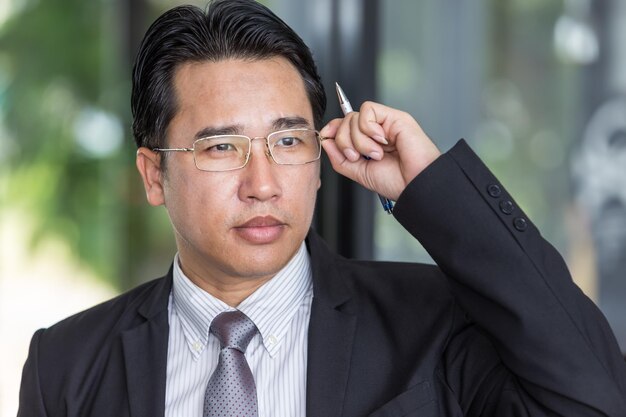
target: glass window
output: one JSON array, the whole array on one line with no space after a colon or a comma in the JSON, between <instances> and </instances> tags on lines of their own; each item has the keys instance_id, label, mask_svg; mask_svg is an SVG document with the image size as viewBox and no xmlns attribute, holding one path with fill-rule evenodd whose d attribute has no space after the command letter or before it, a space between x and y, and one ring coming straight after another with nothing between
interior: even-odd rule
<instances>
[{"instance_id":1,"label":"glass window","mask_svg":"<svg viewBox=\"0 0 626 417\"><path fill-rule=\"evenodd\" d=\"M380 101L412 113L444 152L461 137L465 138L507 188L544 235L563 255L578 285L597 302L608 316L622 346L626 351L626 284L623 279L626 262L626 206L624 164L626 152L625 99L610 99L626 89L624 56L617 16L626 17L624 4L594 10L586 1L509 1L483 0L467 2L449 0L441 1L382 0L380 57L378 66ZM375 256L380 259L415 260L429 259L424 250L403 233L393 219L377 209L375 223ZM598 50L607 51L603 59Z\"/></svg>"}]
</instances>

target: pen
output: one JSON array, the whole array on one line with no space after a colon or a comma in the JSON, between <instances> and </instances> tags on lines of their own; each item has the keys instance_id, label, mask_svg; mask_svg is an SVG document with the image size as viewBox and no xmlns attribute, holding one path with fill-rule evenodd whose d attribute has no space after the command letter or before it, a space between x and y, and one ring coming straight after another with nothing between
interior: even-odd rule
<instances>
[{"instance_id":1,"label":"pen","mask_svg":"<svg viewBox=\"0 0 626 417\"><path fill-rule=\"evenodd\" d=\"M342 89L336 81L336 90L339 101L340 106L344 116L353 111L353 109L350 103ZM384 210L391 215L394 205L393 201L382 196L378 194L379 199L382 205ZM363 156L367 159L371 159L365 156Z\"/></svg>"}]
</instances>

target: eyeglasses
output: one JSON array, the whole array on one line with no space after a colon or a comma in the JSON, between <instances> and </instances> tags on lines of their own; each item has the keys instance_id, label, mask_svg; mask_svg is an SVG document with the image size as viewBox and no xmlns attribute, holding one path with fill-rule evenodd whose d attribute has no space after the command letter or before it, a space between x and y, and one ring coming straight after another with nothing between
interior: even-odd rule
<instances>
[{"instance_id":1,"label":"eyeglasses","mask_svg":"<svg viewBox=\"0 0 626 417\"><path fill-rule=\"evenodd\" d=\"M201 138L195 141L191 148L153 148L154 152L192 152L197 169L204 171L217 172L235 170L245 167L250 158L252 141L256 139L265 139L268 153L277 165L303 165L320 159L322 138L317 131L304 128L282 130L274 132L265 137L251 137L240 135L220 135Z\"/></svg>"}]
</instances>

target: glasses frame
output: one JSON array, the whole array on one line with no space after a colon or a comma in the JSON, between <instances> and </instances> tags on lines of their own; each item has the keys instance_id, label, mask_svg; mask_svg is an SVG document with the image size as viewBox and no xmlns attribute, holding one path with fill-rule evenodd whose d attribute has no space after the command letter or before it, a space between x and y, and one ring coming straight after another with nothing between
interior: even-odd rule
<instances>
[{"instance_id":1,"label":"glasses frame","mask_svg":"<svg viewBox=\"0 0 626 417\"><path fill-rule=\"evenodd\" d=\"M305 165L319 160L321 156L321 142L327 138L321 136L317 130L306 128L293 128L291 129L284 129L273 132L265 136L251 137L244 135L216 135L199 138L193 142L191 147L183 148L153 148L152 151L160 153L163 152L192 152L194 163L197 169L206 172L225 172L232 171L244 168L246 166L250 159L252 148L252 141L258 139L264 139L266 148L267 149L266 154L278 165L289 165L293 166L300 165ZM244 138L248 140L248 150L243 164L237 167L221 170L210 170L199 168L196 158L195 147L197 143L203 140L227 137ZM319 144L318 153L315 159L302 163L281 163L276 160L270 147L270 138L275 135L288 132L293 132L296 131L301 131L314 132L317 140Z\"/></svg>"}]
</instances>

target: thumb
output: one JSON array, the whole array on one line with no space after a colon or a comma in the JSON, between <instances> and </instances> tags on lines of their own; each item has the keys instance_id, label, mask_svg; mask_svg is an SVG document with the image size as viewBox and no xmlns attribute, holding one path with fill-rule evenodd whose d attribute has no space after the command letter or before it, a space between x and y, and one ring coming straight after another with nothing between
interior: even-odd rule
<instances>
[{"instance_id":1,"label":"thumb","mask_svg":"<svg viewBox=\"0 0 626 417\"><path fill-rule=\"evenodd\" d=\"M334 170L338 173L356 182L359 172L367 161L365 159L361 158L355 162L352 162L346 158L343 152L341 152L333 139L327 139L322 141L322 145Z\"/></svg>"},{"instance_id":2,"label":"thumb","mask_svg":"<svg viewBox=\"0 0 626 417\"><path fill-rule=\"evenodd\" d=\"M336 118L328 122L320 131L320 135L324 138L334 138L336 135L338 129L344 119L340 118Z\"/></svg>"}]
</instances>

